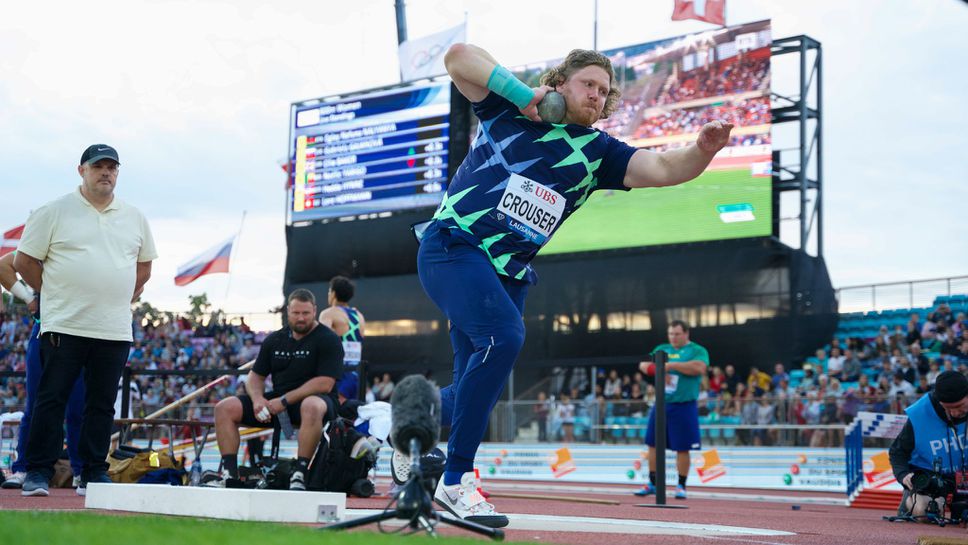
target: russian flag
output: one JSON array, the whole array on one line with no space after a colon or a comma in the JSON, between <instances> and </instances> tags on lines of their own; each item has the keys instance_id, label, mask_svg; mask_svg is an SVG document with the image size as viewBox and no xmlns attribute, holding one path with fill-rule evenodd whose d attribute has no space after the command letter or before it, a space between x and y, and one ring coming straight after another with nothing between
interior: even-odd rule
<instances>
[{"instance_id":1,"label":"russian flag","mask_svg":"<svg viewBox=\"0 0 968 545\"><path fill-rule=\"evenodd\" d=\"M21 225L4 232L3 235L2 242L0 242L0 257L16 250L22 235L25 225Z\"/></svg>"},{"instance_id":2,"label":"russian flag","mask_svg":"<svg viewBox=\"0 0 968 545\"><path fill-rule=\"evenodd\" d=\"M215 246L178 268L174 281L177 286L185 286L202 276L214 273L228 273L232 248L235 241L234 236L226 241Z\"/></svg>"}]
</instances>

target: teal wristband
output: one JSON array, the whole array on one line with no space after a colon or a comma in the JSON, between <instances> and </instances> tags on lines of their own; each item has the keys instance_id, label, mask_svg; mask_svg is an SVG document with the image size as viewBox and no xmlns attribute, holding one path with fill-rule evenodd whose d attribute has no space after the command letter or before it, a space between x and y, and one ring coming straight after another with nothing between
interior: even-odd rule
<instances>
[{"instance_id":1,"label":"teal wristband","mask_svg":"<svg viewBox=\"0 0 968 545\"><path fill-rule=\"evenodd\" d=\"M520 109L527 107L533 99L535 95L534 91L518 79L507 69L500 65L496 65L491 74L487 83L487 88L510 101Z\"/></svg>"}]
</instances>

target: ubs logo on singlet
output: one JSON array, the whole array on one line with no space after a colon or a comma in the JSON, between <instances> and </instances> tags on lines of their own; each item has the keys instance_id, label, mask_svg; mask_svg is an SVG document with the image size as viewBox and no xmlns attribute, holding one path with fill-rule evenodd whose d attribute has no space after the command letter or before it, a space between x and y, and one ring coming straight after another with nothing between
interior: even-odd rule
<instances>
[{"instance_id":1,"label":"ubs logo on singlet","mask_svg":"<svg viewBox=\"0 0 968 545\"><path fill-rule=\"evenodd\" d=\"M534 193L535 196L550 204L556 204L557 200L560 195L544 186L532 182L531 180L525 179L521 184L521 189L526 193Z\"/></svg>"},{"instance_id":2,"label":"ubs logo on singlet","mask_svg":"<svg viewBox=\"0 0 968 545\"><path fill-rule=\"evenodd\" d=\"M543 245L548 239L562 219L565 209L565 201L564 197L548 187L517 174L512 174L498 204L496 217L510 228L539 245Z\"/></svg>"}]
</instances>

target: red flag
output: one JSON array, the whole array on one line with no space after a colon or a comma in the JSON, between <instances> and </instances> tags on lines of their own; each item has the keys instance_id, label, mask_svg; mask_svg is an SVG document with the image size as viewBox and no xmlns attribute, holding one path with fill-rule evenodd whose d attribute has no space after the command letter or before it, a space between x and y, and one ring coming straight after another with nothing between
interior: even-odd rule
<instances>
[{"instance_id":1,"label":"red flag","mask_svg":"<svg viewBox=\"0 0 968 545\"><path fill-rule=\"evenodd\" d=\"M17 248L25 226L24 225L20 225L3 233L2 242L0 242L0 257L8 253L14 252Z\"/></svg>"},{"instance_id":2,"label":"red flag","mask_svg":"<svg viewBox=\"0 0 968 545\"><path fill-rule=\"evenodd\" d=\"M674 0L675 2L672 20L680 20L693 19L720 25L725 26L725 4L726 0Z\"/></svg>"}]
</instances>

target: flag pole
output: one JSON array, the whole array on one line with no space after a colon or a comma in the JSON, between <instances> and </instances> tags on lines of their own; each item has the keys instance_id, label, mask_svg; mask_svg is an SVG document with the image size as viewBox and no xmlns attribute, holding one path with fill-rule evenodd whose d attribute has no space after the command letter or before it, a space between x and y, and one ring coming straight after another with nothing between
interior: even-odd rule
<instances>
[{"instance_id":1,"label":"flag pole","mask_svg":"<svg viewBox=\"0 0 968 545\"><path fill-rule=\"evenodd\" d=\"M594 0L594 6L593 29L593 51L598 51L598 23L599 25L598 16L598 0Z\"/></svg>"},{"instance_id":2,"label":"flag pole","mask_svg":"<svg viewBox=\"0 0 968 545\"><path fill-rule=\"evenodd\" d=\"M239 229L235 237L229 261L230 262L227 285L223 301L227 304L227 300L231 286L232 272L231 262L233 256L237 253L237 249L241 235L247 211L243 210Z\"/></svg>"}]
</instances>

